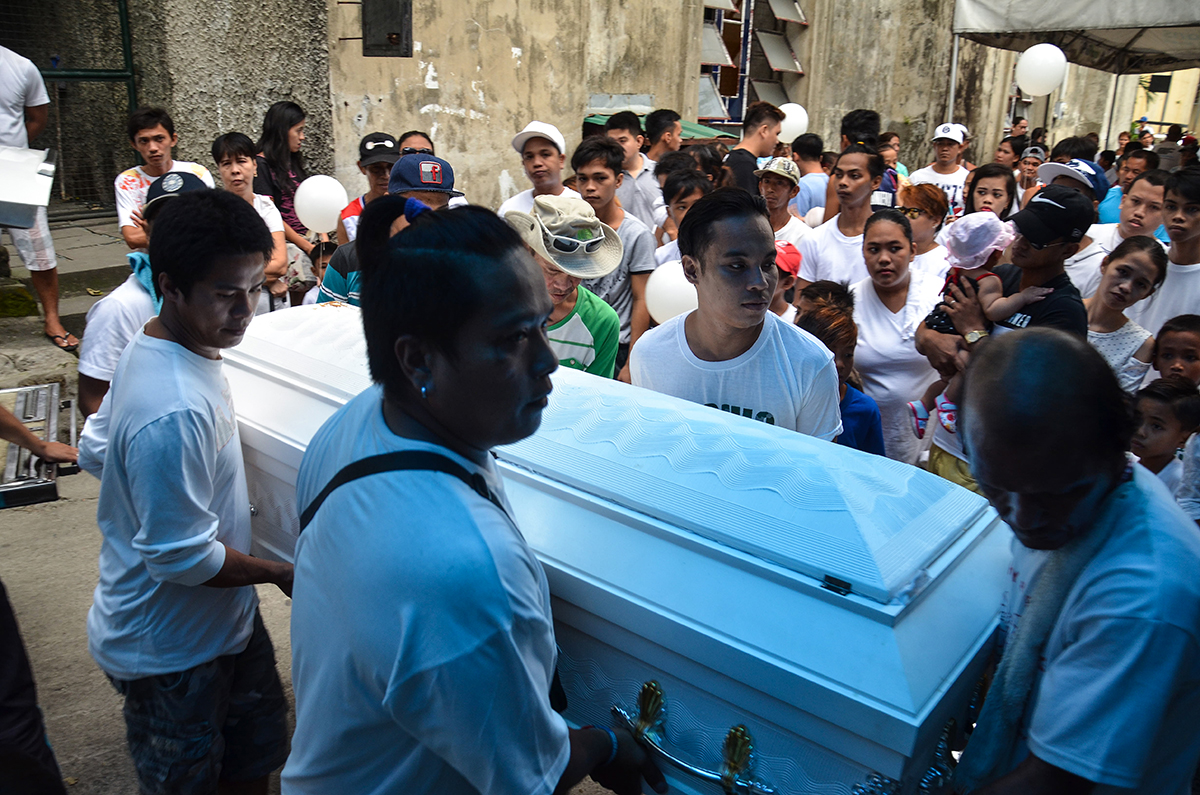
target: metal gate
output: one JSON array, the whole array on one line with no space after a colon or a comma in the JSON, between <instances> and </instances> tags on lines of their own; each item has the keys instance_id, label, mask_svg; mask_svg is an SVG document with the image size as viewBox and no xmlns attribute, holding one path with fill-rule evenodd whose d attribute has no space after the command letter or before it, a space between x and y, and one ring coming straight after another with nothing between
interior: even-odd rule
<instances>
[{"instance_id":1,"label":"metal gate","mask_svg":"<svg viewBox=\"0 0 1200 795\"><path fill-rule=\"evenodd\" d=\"M50 220L70 220L114 214L114 176L135 162L136 153L131 149L126 132L127 118L137 103L127 0L4 0L0 5L0 44L33 61L42 74L50 99L49 119L46 128L30 145L34 148L52 148L58 153L56 174L49 211Z\"/></svg>"}]
</instances>

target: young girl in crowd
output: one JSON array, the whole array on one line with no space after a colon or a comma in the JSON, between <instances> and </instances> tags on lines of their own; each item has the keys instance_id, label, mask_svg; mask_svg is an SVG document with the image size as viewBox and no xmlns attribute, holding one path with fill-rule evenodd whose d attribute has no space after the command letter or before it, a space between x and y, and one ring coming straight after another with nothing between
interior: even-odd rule
<instances>
[{"instance_id":1,"label":"young girl in crowd","mask_svg":"<svg viewBox=\"0 0 1200 795\"><path fill-rule=\"evenodd\" d=\"M801 293L809 293L801 298L806 311L796 316L795 325L816 337L834 354L840 388L840 407L843 430L836 443L881 456L885 454L881 416L878 406L874 400L849 383L854 367L854 355L859 335L853 319L853 295L842 285L821 281L810 285ZM834 297L811 288L832 284L841 289L842 297Z\"/></svg>"},{"instance_id":2,"label":"young girl in crowd","mask_svg":"<svg viewBox=\"0 0 1200 795\"><path fill-rule=\"evenodd\" d=\"M1137 393L1137 427L1129 448L1142 465L1157 475L1171 493L1175 493L1181 481L1184 464L1178 455L1189 439L1200 427L1200 394L1195 383L1180 375L1170 375L1156 380Z\"/></svg>"},{"instance_id":3,"label":"young girl in crowd","mask_svg":"<svg viewBox=\"0 0 1200 795\"><path fill-rule=\"evenodd\" d=\"M1099 287L1093 296L1084 300L1088 321L1088 339L1113 369L1123 389L1131 393L1139 387L1151 365L1154 343L1151 333L1126 317L1124 311L1139 301L1150 296L1164 281L1168 265L1166 253L1155 239L1145 236L1134 236L1125 240L1104 259L1100 266L1101 276Z\"/></svg>"},{"instance_id":4,"label":"young girl in crowd","mask_svg":"<svg viewBox=\"0 0 1200 795\"><path fill-rule=\"evenodd\" d=\"M994 162L978 167L968 176L964 190L964 216L983 210L990 210L1004 222L1016 209L1014 201L1017 193L1017 185L1012 168L1007 165Z\"/></svg>"},{"instance_id":5,"label":"young girl in crowd","mask_svg":"<svg viewBox=\"0 0 1200 795\"><path fill-rule=\"evenodd\" d=\"M283 101L271 105L264 118L261 138L258 142L258 173L255 179L254 192L271 196L285 223L285 236L288 243L297 247L306 255L312 250L313 243L307 240L308 231L295 214L294 195L297 187L308 175L305 169L301 149L305 136L305 112L295 102Z\"/></svg>"},{"instance_id":6,"label":"young girl in crowd","mask_svg":"<svg viewBox=\"0 0 1200 795\"><path fill-rule=\"evenodd\" d=\"M1010 224L1003 222L992 212L974 212L959 219L949 226L944 236L951 268L942 291L945 300L951 300L947 292L950 284L960 284L963 278L969 279L976 291L979 302L987 319L994 322L1007 318L1028 304L1041 300L1052 289L1040 287L1030 287L1005 298L1000 277L992 272L1003 252L1015 238ZM908 403L914 424L914 432L919 439L924 437L931 411L936 409L939 421L947 431L956 432L957 402L961 379L958 372L940 372L941 378L928 387L920 401ZM927 327L941 333L958 334L952 323L939 305L924 321Z\"/></svg>"}]
</instances>

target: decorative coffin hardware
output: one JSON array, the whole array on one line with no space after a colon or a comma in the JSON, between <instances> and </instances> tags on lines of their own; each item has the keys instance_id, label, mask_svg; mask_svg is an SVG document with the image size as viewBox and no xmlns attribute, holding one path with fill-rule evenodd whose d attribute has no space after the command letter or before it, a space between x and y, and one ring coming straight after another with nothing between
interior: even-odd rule
<instances>
[{"instance_id":1,"label":"decorative coffin hardware","mask_svg":"<svg viewBox=\"0 0 1200 795\"><path fill-rule=\"evenodd\" d=\"M558 667L573 725L605 724L638 693L637 710L621 718L657 749L672 790L687 795L765 795L772 790L780 795L933 795L947 765L937 749L959 747L946 721L969 727L968 706L988 656L1009 561L1011 534L982 498L916 468L577 371L560 369L538 433L494 452L517 523L547 573L559 648ZM223 354L242 437L256 554L291 559L298 529L294 482L305 448L323 421L370 384L359 312L352 307L324 304L290 309L255 318L241 346Z\"/></svg>"}]
</instances>

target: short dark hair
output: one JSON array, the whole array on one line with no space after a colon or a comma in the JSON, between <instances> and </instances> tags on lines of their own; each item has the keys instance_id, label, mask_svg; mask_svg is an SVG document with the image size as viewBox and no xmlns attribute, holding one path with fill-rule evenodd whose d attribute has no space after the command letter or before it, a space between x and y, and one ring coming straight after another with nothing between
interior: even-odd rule
<instances>
[{"instance_id":1,"label":"short dark hair","mask_svg":"<svg viewBox=\"0 0 1200 795\"><path fill-rule=\"evenodd\" d=\"M594 161L600 161L602 166L612 171L614 175L619 175L623 172L625 156L622 146L606 136L598 135L586 138L581 142L572 155L571 160L571 167L573 171L577 171L584 166Z\"/></svg>"},{"instance_id":2,"label":"short dark hair","mask_svg":"<svg viewBox=\"0 0 1200 795\"><path fill-rule=\"evenodd\" d=\"M1110 253L1102 261L1106 263L1121 259L1133 253L1140 252L1148 255L1156 269L1156 275L1153 284L1157 289L1165 280L1169 265L1168 255L1159 242L1153 237L1142 235L1136 235L1125 239Z\"/></svg>"},{"instance_id":3,"label":"short dark hair","mask_svg":"<svg viewBox=\"0 0 1200 795\"><path fill-rule=\"evenodd\" d=\"M390 224L405 212L406 199L398 196L384 196L368 204L361 217L356 245L362 274L361 311L371 376L393 399L412 389L395 357L394 342L403 335L413 335L453 358L459 331L480 310L491 276L513 255L524 255L525 246L517 232L491 211L475 205L419 214L400 234L389 238Z\"/></svg>"},{"instance_id":4,"label":"short dark hair","mask_svg":"<svg viewBox=\"0 0 1200 795\"><path fill-rule=\"evenodd\" d=\"M136 109L129 117L127 129L130 142L136 141L137 133L143 130L153 129L158 126L162 125L169 135L174 136L175 130L172 119L164 108L147 106Z\"/></svg>"},{"instance_id":5,"label":"short dark hair","mask_svg":"<svg viewBox=\"0 0 1200 795\"><path fill-rule=\"evenodd\" d=\"M1008 195L1008 203L998 214L1000 221L1007 221L1014 201L1017 195L1017 185L1011 167L993 162L982 165L975 169L968 175L963 192L964 198L964 215L978 211L974 204L973 193L978 181L982 179L999 177L1005 179L1005 189Z\"/></svg>"},{"instance_id":6,"label":"short dark hair","mask_svg":"<svg viewBox=\"0 0 1200 795\"><path fill-rule=\"evenodd\" d=\"M1156 343L1154 355L1158 355L1157 343L1165 335L1169 333L1192 333L1200 336L1200 315L1194 314L1185 314L1173 317L1165 322L1155 335Z\"/></svg>"},{"instance_id":7,"label":"short dark hair","mask_svg":"<svg viewBox=\"0 0 1200 795\"><path fill-rule=\"evenodd\" d=\"M890 141L894 139L899 139L900 137L898 133L894 131L884 131L878 135L878 142L882 143Z\"/></svg>"},{"instance_id":8,"label":"short dark hair","mask_svg":"<svg viewBox=\"0 0 1200 795\"><path fill-rule=\"evenodd\" d=\"M397 143L398 147L403 148L405 141L410 138L418 136L425 138L430 144L430 149L434 151L434 145L432 140L428 133L418 130L409 130L400 135L397 139ZM433 152L436 156L436 151Z\"/></svg>"},{"instance_id":9,"label":"short dark hair","mask_svg":"<svg viewBox=\"0 0 1200 795\"><path fill-rule=\"evenodd\" d=\"M698 165L696 160L688 151L682 151L667 152L655 165L654 174L656 178L670 175L678 171L698 171Z\"/></svg>"},{"instance_id":10,"label":"short dark hair","mask_svg":"<svg viewBox=\"0 0 1200 795\"><path fill-rule=\"evenodd\" d=\"M715 223L730 218L759 216L769 220L769 212L761 196L751 194L741 188L724 187L713 191L692 205L680 227L677 240L680 254L700 259L700 253L706 249L712 241L715 234Z\"/></svg>"},{"instance_id":11,"label":"short dark hair","mask_svg":"<svg viewBox=\"0 0 1200 795\"><path fill-rule=\"evenodd\" d=\"M1138 174L1130 183L1128 190L1132 190L1133 186L1142 181L1145 181L1154 186L1159 187L1165 186L1167 180L1170 176L1169 172L1159 169L1149 169Z\"/></svg>"},{"instance_id":12,"label":"short dark hair","mask_svg":"<svg viewBox=\"0 0 1200 795\"><path fill-rule=\"evenodd\" d=\"M644 136L639 117L631 111L621 111L608 118L604 125L604 129L606 133L613 130L621 130L629 132L636 136Z\"/></svg>"},{"instance_id":13,"label":"short dark hair","mask_svg":"<svg viewBox=\"0 0 1200 795\"><path fill-rule=\"evenodd\" d=\"M723 165L723 159L717 148L711 144L689 146L687 152L695 159L698 169L712 180L715 185L721 176Z\"/></svg>"},{"instance_id":14,"label":"short dark hair","mask_svg":"<svg viewBox=\"0 0 1200 795\"><path fill-rule=\"evenodd\" d=\"M785 120L785 114L776 106L766 101L756 101L746 108L743 118L743 129L748 133L757 129L764 124L781 123Z\"/></svg>"},{"instance_id":15,"label":"short dark hair","mask_svg":"<svg viewBox=\"0 0 1200 795\"><path fill-rule=\"evenodd\" d=\"M1143 148L1138 148L1127 152L1122 159L1122 162L1129 159L1141 159L1145 161L1146 169L1157 169L1160 164L1160 158L1158 154L1151 150Z\"/></svg>"},{"instance_id":16,"label":"short dark hair","mask_svg":"<svg viewBox=\"0 0 1200 795\"><path fill-rule=\"evenodd\" d=\"M1200 202L1200 168L1194 167L1189 167L1170 174L1164 185L1164 195L1169 192L1175 193L1183 197L1188 202Z\"/></svg>"},{"instance_id":17,"label":"short dark hair","mask_svg":"<svg viewBox=\"0 0 1200 795\"><path fill-rule=\"evenodd\" d=\"M1124 156L1127 156L1135 151L1140 151L1144 150L1144 147L1139 140L1135 138L1131 138L1131 140L1126 143L1124 150Z\"/></svg>"},{"instance_id":18,"label":"short dark hair","mask_svg":"<svg viewBox=\"0 0 1200 795\"><path fill-rule=\"evenodd\" d=\"M831 280L819 280L809 284L798 293L800 297L818 306L832 306L848 314L852 314L855 306L855 298L847 282L839 282Z\"/></svg>"},{"instance_id":19,"label":"short dark hair","mask_svg":"<svg viewBox=\"0 0 1200 795\"><path fill-rule=\"evenodd\" d=\"M890 222L899 225L909 243L913 244L913 236L911 224L908 218L898 211L892 208L886 208L873 213L865 222L863 234L865 239L867 232L876 224L882 222Z\"/></svg>"},{"instance_id":20,"label":"short dark hair","mask_svg":"<svg viewBox=\"0 0 1200 795\"><path fill-rule=\"evenodd\" d=\"M1021 122L1026 120L1025 118L1020 116L1015 116L1012 122L1012 126L1015 126Z\"/></svg>"},{"instance_id":21,"label":"short dark hair","mask_svg":"<svg viewBox=\"0 0 1200 795\"><path fill-rule=\"evenodd\" d=\"M971 428L968 418L978 394L998 408L1007 431L1019 424L1026 433L1019 434L1021 439L1036 439L1063 426L1061 412L1069 410L1072 423L1078 430L1073 439L1092 443L1094 455L1103 457L1113 466L1123 465L1134 427L1125 392L1120 386L1112 369L1095 348L1082 336L1046 327L1035 327L995 338L972 354L966 373L963 399L959 403L959 432ZM978 442L966 434L964 439L969 455ZM1004 399L1014 396L1024 396L1015 401Z\"/></svg>"},{"instance_id":22,"label":"short dark hair","mask_svg":"<svg viewBox=\"0 0 1200 795\"><path fill-rule=\"evenodd\" d=\"M663 197L668 205L678 199L691 195L695 190L700 190L703 196L713 192L713 183L701 173L693 169L677 171L668 176L663 188Z\"/></svg>"},{"instance_id":23,"label":"short dark hair","mask_svg":"<svg viewBox=\"0 0 1200 795\"><path fill-rule=\"evenodd\" d=\"M832 352L835 346L853 344L858 335L852 312L848 312L836 305L824 304L818 306L811 311L797 314L794 321L796 326L816 337L822 344Z\"/></svg>"},{"instance_id":24,"label":"short dark hair","mask_svg":"<svg viewBox=\"0 0 1200 795\"><path fill-rule=\"evenodd\" d=\"M807 162L820 161L823 150L823 141L818 135L811 133L806 133L797 137L791 144L791 151L801 159Z\"/></svg>"},{"instance_id":25,"label":"short dark hair","mask_svg":"<svg viewBox=\"0 0 1200 795\"><path fill-rule=\"evenodd\" d=\"M1168 375L1155 380L1136 393L1138 400L1145 398L1159 401L1167 405L1185 430L1200 428L1200 392L1195 384L1182 375Z\"/></svg>"},{"instance_id":26,"label":"short dark hair","mask_svg":"<svg viewBox=\"0 0 1200 795\"><path fill-rule=\"evenodd\" d=\"M1074 136L1063 139L1054 145L1050 155L1050 160L1056 160L1063 157L1070 159L1078 159L1094 161L1099 146L1085 137Z\"/></svg>"},{"instance_id":27,"label":"short dark hair","mask_svg":"<svg viewBox=\"0 0 1200 795\"><path fill-rule=\"evenodd\" d=\"M659 109L652 112L646 117L645 126L646 136L650 144L657 143L664 133L672 129L675 123L682 120L680 114L670 109Z\"/></svg>"},{"instance_id":28,"label":"short dark hair","mask_svg":"<svg viewBox=\"0 0 1200 795\"><path fill-rule=\"evenodd\" d=\"M1182 139L1183 131L1181 124L1171 124L1168 128L1166 139L1173 142L1178 142L1181 137Z\"/></svg>"},{"instance_id":29,"label":"short dark hair","mask_svg":"<svg viewBox=\"0 0 1200 795\"><path fill-rule=\"evenodd\" d=\"M874 148L878 140L881 124L879 112L868 109L855 109L844 115L841 122L840 132L852 145L859 142Z\"/></svg>"},{"instance_id":30,"label":"short dark hair","mask_svg":"<svg viewBox=\"0 0 1200 795\"><path fill-rule=\"evenodd\" d=\"M1001 140L1000 144L1008 143L1018 158L1018 160L1029 145L1027 136L1023 135L1017 136L1007 136Z\"/></svg>"},{"instance_id":31,"label":"short dark hair","mask_svg":"<svg viewBox=\"0 0 1200 795\"><path fill-rule=\"evenodd\" d=\"M212 159L219 165L224 158L231 157L245 156L252 160L256 157L257 151L253 141L245 134L238 132L232 132L221 135L214 140L211 149Z\"/></svg>"},{"instance_id":32,"label":"short dark hair","mask_svg":"<svg viewBox=\"0 0 1200 795\"><path fill-rule=\"evenodd\" d=\"M868 171L871 178L880 177L884 174L885 168L885 164L883 158L874 147L866 144L853 143L837 155L834 164L835 168L842 157L852 154L863 154L867 155L868 167Z\"/></svg>"},{"instance_id":33,"label":"short dark hair","mask_svg":"<svg viewBox=\"0 0 1200 795\"><path fill-rule=\"evenodd\" d=\"M324 256L332 256L338 248L338 244L332 241L318 241L309 252L309 258L311 263L315 265Z\"/></svg>"},{"instance_id":34,"label":"short dark hair","mask_svg":"<svg viewBox=\"0 0 1200 795\"><path fill-rule=\"evenodd\" d=\"M165 273L186 298L196 283L205 279L215 263L231 258L260 254L268 261L274 248L274 240L265 223L251 205L239 196L225 191L199 190L180 194L170 199L156 215L149 245L149 254L155 291L161 298L160 276Z\"/></svg>"},{"instance_id":35,"label":"short dark hair","mask_svg":"<svg viewBox=\"0 0 1200 795\"><path fill-rule=\"evenodd\" d=\"M1097 163L1103 167L1107 163L1106 168L1110 168L1116 161L1117 157L1115 150L1110 149L1106 149L1099 152Z\"/></svg>"},{"instance_id":36,"label":"short dark hair","mask_svg":"<svg viewBox=\"0 0 1200 795\"><path fill-rule=\"evenodd\" d=\"M823 169L832 169L836 164L839 154L839 153L827 150L821 154L821 164Z\"/></svg>"}]
</instances>

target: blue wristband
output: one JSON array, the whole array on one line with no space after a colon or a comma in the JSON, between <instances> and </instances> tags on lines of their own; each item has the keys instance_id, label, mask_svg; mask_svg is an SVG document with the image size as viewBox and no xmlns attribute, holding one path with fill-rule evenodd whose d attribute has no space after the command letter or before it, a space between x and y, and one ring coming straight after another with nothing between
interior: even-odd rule
<instances>
[{"instance_id":1,"label":"blue wristband","mask_svg":"<svg viewBox=\"0 0 1200 795\"><path fill-rule=\"evenodd\" d=\"M583 730L590 729L598 729L606 732L609 736L611 743L611 750L607 760L601 763L597 767L603 767L612 763L616 758L618 751L618 740L614 730L609 728L591 725L586 725L579 728Z\"/></svg>"}]
</instances>

